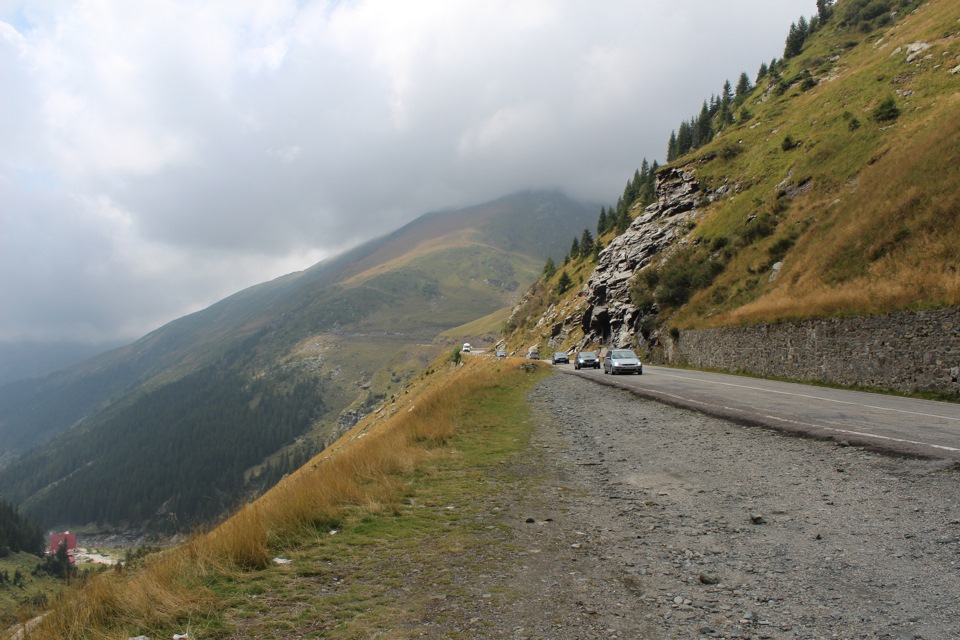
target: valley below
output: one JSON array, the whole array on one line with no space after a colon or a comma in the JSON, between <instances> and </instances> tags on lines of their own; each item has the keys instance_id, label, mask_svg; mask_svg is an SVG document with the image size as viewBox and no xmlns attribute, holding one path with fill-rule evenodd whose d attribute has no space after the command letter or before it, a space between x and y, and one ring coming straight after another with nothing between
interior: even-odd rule
<instances>
[{"instance_id":1,"label":"valley below","mask_svg":"<svg viewBox=\"0 0 960 640\"><path fill-rule=\"evenodd\" d=\"M960 503L960 477L952 461L893 457L831 442L792 437L668 406L566 375L552 375L539 382L529 398L538 421L528 453L512 464L520 482L512 503L489 512L488 542L469 566L450 566L454 586L433 596L434 609L419 631L428 637L561 638L954 638L960 636Z\"/></svg>"}]
</instances>

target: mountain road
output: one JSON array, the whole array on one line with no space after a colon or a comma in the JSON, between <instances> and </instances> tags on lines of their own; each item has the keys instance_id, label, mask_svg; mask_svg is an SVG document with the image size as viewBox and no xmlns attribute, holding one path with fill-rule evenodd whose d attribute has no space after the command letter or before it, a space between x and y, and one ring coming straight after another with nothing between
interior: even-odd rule
<instances>
[{"instance_id":1,"label":"mountain road","mask_svg":"<svg viewBox=\"0 0 960 640\"><path fill-rule=\"evenodd\" d=\"M734 421L822 439L832 439L867 448L915 456L960 460L960 404L845 390L708 372L644 365L644 375L608 375L599 370L576 370L571 366L559 365L556 369L596 382L624 388L640 396Z\"/></svg>"}]
</instances>

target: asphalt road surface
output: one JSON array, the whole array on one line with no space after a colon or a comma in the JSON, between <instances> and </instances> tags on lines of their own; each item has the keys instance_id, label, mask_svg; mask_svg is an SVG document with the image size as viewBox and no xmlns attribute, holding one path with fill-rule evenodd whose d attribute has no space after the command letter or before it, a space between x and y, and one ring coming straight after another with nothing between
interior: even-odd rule
<instances>
[{"instance_id":1,"label":"asphalt road surface","mask_svg":"<svg viewBox=\"0 0 960 640\"><path fill-rule=\"evenodd\" d=\"M845 441L853 445L908 455L960 460L960 404L956 404L758 379L731 375L644 365L644 375L608 375L599 370L575 370L572 365L557 365L556 369L601 383L623 387L641 396L735 421L813 437Z\"/></svg>"}]
</instances>

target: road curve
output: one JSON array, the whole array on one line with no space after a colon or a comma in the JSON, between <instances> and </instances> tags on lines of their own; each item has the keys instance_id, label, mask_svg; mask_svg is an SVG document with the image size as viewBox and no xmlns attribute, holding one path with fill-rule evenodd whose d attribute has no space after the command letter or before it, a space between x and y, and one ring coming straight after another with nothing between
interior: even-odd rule
<instances>
[{"instance_id":1,"label":"road curve","mask_svg":"<svg viewBox=\"0 0 960 640\"><path fill-rule=\"evenodd\" d=\"M698 410L708 414L747 424L763 426L785 432L825 439L833 439L872 449L905 455L960 460L960 404L932 401L706 372L644 365L644 375L611 376L602 374L600 370L576 370L572 366L558 365L555 369L600 383L625 388L638 395L676 406Z\"/></svg>"}]
</instances>

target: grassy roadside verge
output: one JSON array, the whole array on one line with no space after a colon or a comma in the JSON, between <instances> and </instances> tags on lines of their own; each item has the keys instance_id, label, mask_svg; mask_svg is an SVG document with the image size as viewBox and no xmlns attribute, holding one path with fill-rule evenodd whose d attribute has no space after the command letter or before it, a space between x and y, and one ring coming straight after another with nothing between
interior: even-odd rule
<instances>
[{"instance_id":1,"label":"grassy roadside verge","mask_svg":"<svg viewBox=\"0 0 960 640\"><path fill-rule=\"evenodd\" d=\"M475 563L481 515L505 498L503 464L522 451L530 435L525 396L531 385L545 373L520 368L520 361L468 358L465 367L421 378L398 402L360 423L335 444L258 501L242 509L220 527L152 560L142 571L98 576L65 597L29 638L92 638L169 637L188 632L191 638L406 637L420 624L429 624L436 600L458 594L449 569Z\"/></svg>"}]
</instances>

